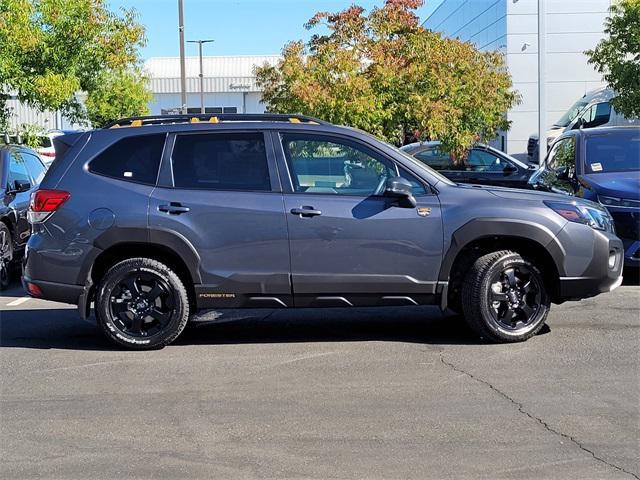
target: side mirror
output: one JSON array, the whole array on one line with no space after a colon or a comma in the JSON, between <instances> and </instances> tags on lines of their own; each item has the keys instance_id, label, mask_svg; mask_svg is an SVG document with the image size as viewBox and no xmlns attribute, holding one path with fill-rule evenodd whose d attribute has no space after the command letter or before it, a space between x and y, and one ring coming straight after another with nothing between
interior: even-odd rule
<instances>
[{"instance_id":1,"label":"side mirror","mask_svg":"<svg viewBox=\"0 0 640 480\"><path fill-rule=\"evenodd\" d=\"M585 120L581 117L577 119L571 129L574 130L579 129L583 127L585 123Z\"/></svg>"},{"instance_id":2,"label":"side mirror","mask_svg":"<svg viewBox=\"0 0 640 480\"><path fill-rule=\"evenodd\" d=\"M30 190L31 186L30 182L26 181L19 180L15 180L13 186L9 186L8 193L13 194L25 192Z\"/></svg>"},{"instance_id":3,"label":"side mirror","mask_svg":"<svg viewBox=\"0 0 640 480\"><path fill-rule=\"evenodd\" d=\"M417 203L412 194L412 184L404 178L400 177L390 177L386 182L384 193L385 196L397 199L400 206L408 208L415 208Z\"/></svg>"}]
</instances>

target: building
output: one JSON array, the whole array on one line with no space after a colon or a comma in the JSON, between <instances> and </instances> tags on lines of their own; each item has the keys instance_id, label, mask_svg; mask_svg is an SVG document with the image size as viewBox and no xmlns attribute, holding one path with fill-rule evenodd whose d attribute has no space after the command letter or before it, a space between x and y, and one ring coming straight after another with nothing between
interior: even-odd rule
<instances>
[{"instance_id":1,"label":"building","mask_svg":"<svg viewBox=\"0 0 640 480\"><path fill-rule=\"evenodd\" d=\"M506 56L506 62L513 79L514 87L522 96L522 103L507 112L508 120L512 121L511 129L496 141L506 152L518 156L525 157L528 137L538 129L538 63L537 55L538 35L537 0L443 0L442 4L422 23L425 27L442 33L446 36L472 42L480 49L502 51ZM594 47L603 36L604 24L612 0L546 0L546 45L547 51L546 64L547 119L551 125L580 97L589 91L604 85L602 78L587 61L584 51Z\"/></svg>"},{"instance_id":2,"label":"building","mask_svg":"<svg viewBox=\"0 0 640 480\"><path fill-rule=\"evenodd\" d=\"M275 65L281 57L277 55L267 55L263 56L211 56L203 57L205 113L263 113L267 107L261 103L261 93L256 84L254 68L264 64ZM181 104L180 61L179 57L156 57L145 61L144 68L150 79L150 87L154 97L149 106L152 114L156 115L180 112ZM200 69L198 57L187 57L185 62L186 72L187 107L189 113L200 113Z\"/></svg>"}]
</instances>

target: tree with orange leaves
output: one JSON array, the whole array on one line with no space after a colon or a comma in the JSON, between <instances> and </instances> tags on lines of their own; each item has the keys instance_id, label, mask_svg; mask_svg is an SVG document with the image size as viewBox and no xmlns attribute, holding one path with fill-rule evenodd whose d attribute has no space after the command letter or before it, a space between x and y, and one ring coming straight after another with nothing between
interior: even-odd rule
<instances>
[{"instance_id":1,"label":"tree with orange leaves","mask_svg":"<svg viewBox=\"0 0 640 480\"><path fill-rule=\"evenodd\" d=\"M310 29L323 24L328 30L327 34L314 34L306 45L300 41L291 42L284 47L282 60L275 66L260 66L256 71L259 85L263 88L263 99L271 112L300 113L315 116L334 123L350 125L367 131L392 143L401 144L410 134L422 140L439 139L444 148L462 161L466 151L478 137L492 139L499 130L509 128L504 113L518 101L518 94L514 90L501 53L480 51L470 43L446 38L421 26L415 10L422 5L423 0L386 0L383 6L374 8L369 12L355 5L337 13L317 12L305 26Z\"/></svg>"}]
</instances>

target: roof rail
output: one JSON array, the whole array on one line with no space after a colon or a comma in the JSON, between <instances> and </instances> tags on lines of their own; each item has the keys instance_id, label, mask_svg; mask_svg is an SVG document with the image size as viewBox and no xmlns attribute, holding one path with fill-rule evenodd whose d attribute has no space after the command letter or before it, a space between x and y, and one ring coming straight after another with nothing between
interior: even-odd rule
<instances>
[{"instance_id":1,"label":"roof rail","mask_svg":"<svg viewBox=\"0 0 640 480\"><path fill-rule=\"evenodd\" d=\"M198 123L202 122L206 123L233 122L280 122L314 124L327 124L328 122L311 117L295 114L273 114L269 113L261 114L190 114L147 116L138 116L123 118L106 124L102 128L133 127L137 127L145 125L159 125L189 123Z\"/></svg>"}]
</instances>

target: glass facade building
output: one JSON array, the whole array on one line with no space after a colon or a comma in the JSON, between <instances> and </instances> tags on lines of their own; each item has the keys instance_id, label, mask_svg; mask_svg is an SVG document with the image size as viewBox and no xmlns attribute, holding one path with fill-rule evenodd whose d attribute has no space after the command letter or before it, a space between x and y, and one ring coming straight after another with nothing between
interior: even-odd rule
<instances>
[{"instance_id":1,"label":"glass facade building","mask_svg":"<svg viewBox=\"0 0 640 480\"><path fill-rule=\"evenodd\" d=\"M423 25L446 36L474 43L480 49L501 51L505 56L515 89L522 95L522 102L506 114L511 123L511 129L495 141L494 145L517 157L526 158L527 141L530 135L536 132L538 120L537 8L538 0L444 0L438 8L424 21ZM604 85L602 78L587 61L584 51L594 47L603 36L604 24L612 0L546 0L547 50L546 60L547 118L550 126L582 95Z\"/></svg>"}]
</instances>

